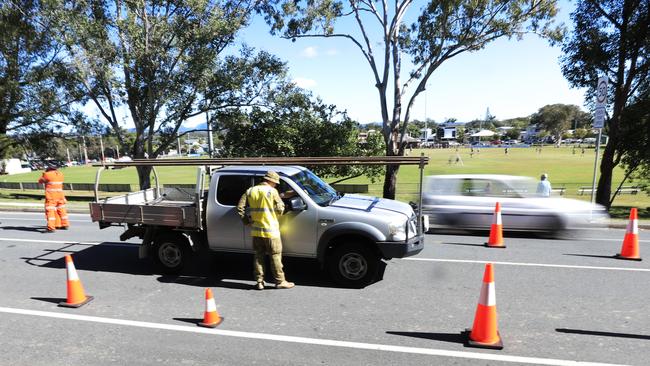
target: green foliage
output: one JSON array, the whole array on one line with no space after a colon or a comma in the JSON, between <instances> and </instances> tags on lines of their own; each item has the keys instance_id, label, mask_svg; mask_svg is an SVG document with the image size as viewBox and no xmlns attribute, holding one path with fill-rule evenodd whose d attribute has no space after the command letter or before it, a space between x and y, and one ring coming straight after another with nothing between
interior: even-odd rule
<instances>
[{"instance_id":1,"label":"green foliage","mask_svg":"<svg viewBox=\"0 0 650 366\"><path fill-rule=\"evenodd\" d=\"M225 1L207 0L187 1L165 0L161 1L147 0L137 2L118 0L98 2L91 0L53 0L48 14L55 22L56 28L78 80L77 89L88 95L100 112L102 117L112 128L122 147L129 145L129 154L135 158L156 157L174 143L181 125L184 121L207 112L256 104L275 85L274 76L284 72L284 64L266 53L255 55L251 49L244 47L237 57L227 48L235 42L237 32L247 24L257 2L233 0ZM131 144L120 125L122 116L116 114L120 106L126 106L135 128L135 135ZM143 186L149 185L148 169L140 169Z\"/></svg>"},{"instance_id":2,"label":"green foliage","mask_svg":"<svg viewBox=\"0 0 650 366\"><path fill-rule=\"evenodd\" d=\"M276 97L273 109L254 108L248 113L236 112L222 118L222 122L227 131L223 136L224 156L250 157L271 156L371 156L380 155L384 147L380 134L370 134L364 143L358 143L359 130L356 123L348 118L346 114L336 110L334 106L324 104L319 100L311 100L309 95L295 89L290 93ZM374 177L381 173L382 169L375 167L349 166L313 166L313 170L323 177L368 175Z\"/></svg>"},{"instance_id":3,"label":"green foliage","mask_svg":"<svg viewBox=\"0 0 650 366\"><path fill-rule=\"evenodd\" d=\"M7 133L14 135L31 131L38 131L41 135L47 131L52 132L63 125L69 123L68 117L72 102L82 99L82 95L66 93L66 88L72 80L59 47L54 40L49 21L42 13L42 3L34 0L14 0L0 2L0 140L0 156L12 155L11 147L19 143L17 138L6 138Z\"/></svg>"},{"instance_id":4,"label":"green foliage","mask_svg":"<svg viewBox=\"0 0 650 366\"><path fill-rule=\"evenodd\" d=\"M425 88L429 77L444 62L463 52L480 50L493 40L503 37L520 37L527 32L534 32L553 41L559 40L563 29L552 24L556 11L555 0L542 0L530 2L526 0L504 1L478 0L433 0L423 7L419 16L413 15L407 18L416 19L409 27L405 21L413 1L405 0L388 2L352 1L346 3L330 0L276 0L267 2L263 9L267 21L271 26L272 32L293 40L303 37L336 37L349 40L357 47L371 69L373 77L371 84L378 89L382 123L382 131L386 147L386 155L403 155L411 111L416 99ZM384 197L393 198L397 169L392 167L386 171ZM346 30L337 32L335 25L337 21L348 19L359 28L354 31ZM402 70L402 65L412 65L411 70ZM402 62L405 56L410 57L409 62ZM402 75L408 75L405 81L401 80Z\"/></svg>"},{"instance_id":5,"label":"green foliage","mask_svg":"<svg viewBox=\"0 0 650 366\"><path fill-rule=\"evenodd\" d=\"M605 131L609 138L601 163L596 202L609 206L611 200L612 172L626 154L640 155L635 151L640 145L627 144L626 130L644 131L648 122L642 118L627 118L626 115L637 114L626 112L633 104L642 103L644 91L648 90L650 79L650 6L649 1L629 0L580 0L572 16L574 30L563 46L562 71L573 87L587 88L587 96L590 101L594 100L598 77L604 74L609 79L608 114Z\"/></svg>"},{"instance_id":6,"label":"green foliage","mask_svg":"<svg viewBox=\"0 0 650 366\"><path fill-rule=\"evenodd\" d=\"M539 109L539 111L531 116L530 124L535 124L541 129L553 136L559 145L565 133L575 125L584 125L586 121L590 121L590 115L582 110L576 105L555 104L551 105L547 105Z\"/></svg>"}]
</instances>

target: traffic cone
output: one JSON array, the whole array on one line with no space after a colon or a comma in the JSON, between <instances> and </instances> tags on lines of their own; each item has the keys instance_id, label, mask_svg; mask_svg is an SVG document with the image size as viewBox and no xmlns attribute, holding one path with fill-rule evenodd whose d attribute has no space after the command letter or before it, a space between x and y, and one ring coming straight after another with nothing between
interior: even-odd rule
<instances>
[{"instance_id":1,"label":"traffic cone","mask_svg":"<svg viewBox=\"0 0 650 366\"><path fill-rule=\"evenodd\" d=\"M641 261L642 259L639 254L638 233L638 225L637 208L632 208L630 214L629 221L627 226L626 231L620 254L615 255L615 258L620 259Z\"/></svg>"},{"instance_id":2,"label":"traffic cone","mask_svg":"<svg viewBox=\"0 0 650 366\"><path fill-rule=\"evenodd\" d=\"M491 227L489 238L485 245L486 247L495 248L506 248L503 241L502 227L501 208L500 203L496 201L496 205L493 217L493 221Z\"/></svg>"},{"instance_id":3,"label":"traffic cone","mask_svg":"<svg viewBox=\"0 0 650 366\"><path fill-rule=\"evenodd\" d=\"M496 349L501 350L503 346L502 340L498 331L497 326L496 298L495 291L493 267L492 263L487 263L485 269L483 283L472 329L465 332L467 337L466 345L472 347Z\"/></svg>"},{"instance_id":4,"label":"traffic cone","mask_svg":"<svg viewBox=\"0 0 650 366\"><path fill-rule=\"evenodd\" d=\"M216 304L211 290L212 289L208 288L205 291L205 296L206 302L205 307L204 318L203 322L198 323L199 326L205 327L214 328L221 324L223 320L219 315L216 308Z\"/></svg>"},{"instance_id":5,"label":"traffic cone","mask_svg":"<svg viewBox=\"0 0 650 366\"><path fill-rule=\"evenodd\" d=\"M67 301L59 303L59 306L64 307L78 308L92 300L93 296L86 296L81 282L79 278L74 264L70 255L65 255L65 260L67 272Z\"/></svg>"}]
</instances>

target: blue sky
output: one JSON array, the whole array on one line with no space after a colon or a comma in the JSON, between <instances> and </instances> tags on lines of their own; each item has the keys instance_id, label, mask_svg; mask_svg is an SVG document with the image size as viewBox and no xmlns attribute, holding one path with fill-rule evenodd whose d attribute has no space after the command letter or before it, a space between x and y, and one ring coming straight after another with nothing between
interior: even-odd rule
<instances>
[{"instance_id":1,"label":"blue sky","mask_svg":"<svg viewBox=\"0 0 650 366\"><path fill-rule=\"evenodd\" d=\"M501 119L530 115L546 104L561 103L578 105L584 108L584 90L572 89L562 75L558 60L562 53L560 47L551 47L547 42L532 34L521 41L503 39L492 43L482 50L457 56L444 64L433 74L428 83L427 92L420 95L412 112L412 118L418 119L429 118L441 122L448 118L456 118L461 122L485 117L487 107L491 114ZM379 102L370 68L359 52L351 42L341 39L323 39L319 38L299 39L294 42L269 35L268 28L261 19L256 19L250 27L240 34L242 41L253 47L271 52L287 62L291 77L299 85L311 91L325 101L347 111L352 118L363 123L380 121ZM569 15L575 5L564 0L559 3L560 11L559 20L570 26ZM423 2L416 2L410 13L415 14Z\"/></svg>"}]
</instances>

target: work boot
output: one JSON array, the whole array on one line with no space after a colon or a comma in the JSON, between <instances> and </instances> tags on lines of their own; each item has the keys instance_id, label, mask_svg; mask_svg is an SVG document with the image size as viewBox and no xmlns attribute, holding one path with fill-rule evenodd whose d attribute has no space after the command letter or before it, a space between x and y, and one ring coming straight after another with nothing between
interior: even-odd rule
<instances>
[{"instance_id":1,"label":"work boot","mask_svg":"<svg viewBox=\"0 0 650 366\"><path fill-rule=\"evenodd\" d=\"M263 290L265 288L264 283L265 282L257 282L255 286L255 289L258 290Z\"/></svg>"},{"instance_id":2,"label":"work boot","mask_svg":"<svg viewBox=\"0 0 650 366\"><path fill-rule=\"evenodd\" d=\"M64 226L59 228L61 230L67 230L70 228L68 226Z\"/></svg>"},{"instance_id":3,"label":"work boot","mask_svg":"<svg viewBox=\"0 0 650 366\"><path fill-rule=\"evenodd\" d=\"M57 231L53 229L48 229L44 232L47 233L54 233Z\"/></svg>"},{"instance_id":4,"label":"work boot","mask_svg":"<svg viewBox=\"0 0 650 366\"><path fill-rule=\"evenodd\" d=\"M276 289L289 289L294 287L296 285L292 282L284 281L283 282L276 284Z\"/></svg>"}]
</instances>

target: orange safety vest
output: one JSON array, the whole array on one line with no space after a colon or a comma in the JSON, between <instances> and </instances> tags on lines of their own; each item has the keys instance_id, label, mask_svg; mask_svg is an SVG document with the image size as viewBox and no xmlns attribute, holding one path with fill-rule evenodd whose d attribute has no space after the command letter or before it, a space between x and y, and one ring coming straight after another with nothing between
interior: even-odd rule
<instances>
[{"instance_id":1,"label":"orange safety vest","mask_svg":"<svg viewBox=\"0 0 650 366\"><path fill-rule=\"evenodd\" d=\"M56 170L51 170L43 173L41 177L38 182L45 184L45 196L46 200L51 200L64 199L63 187L64 177L60 171Z\"/></svg>"}]
</instances>

